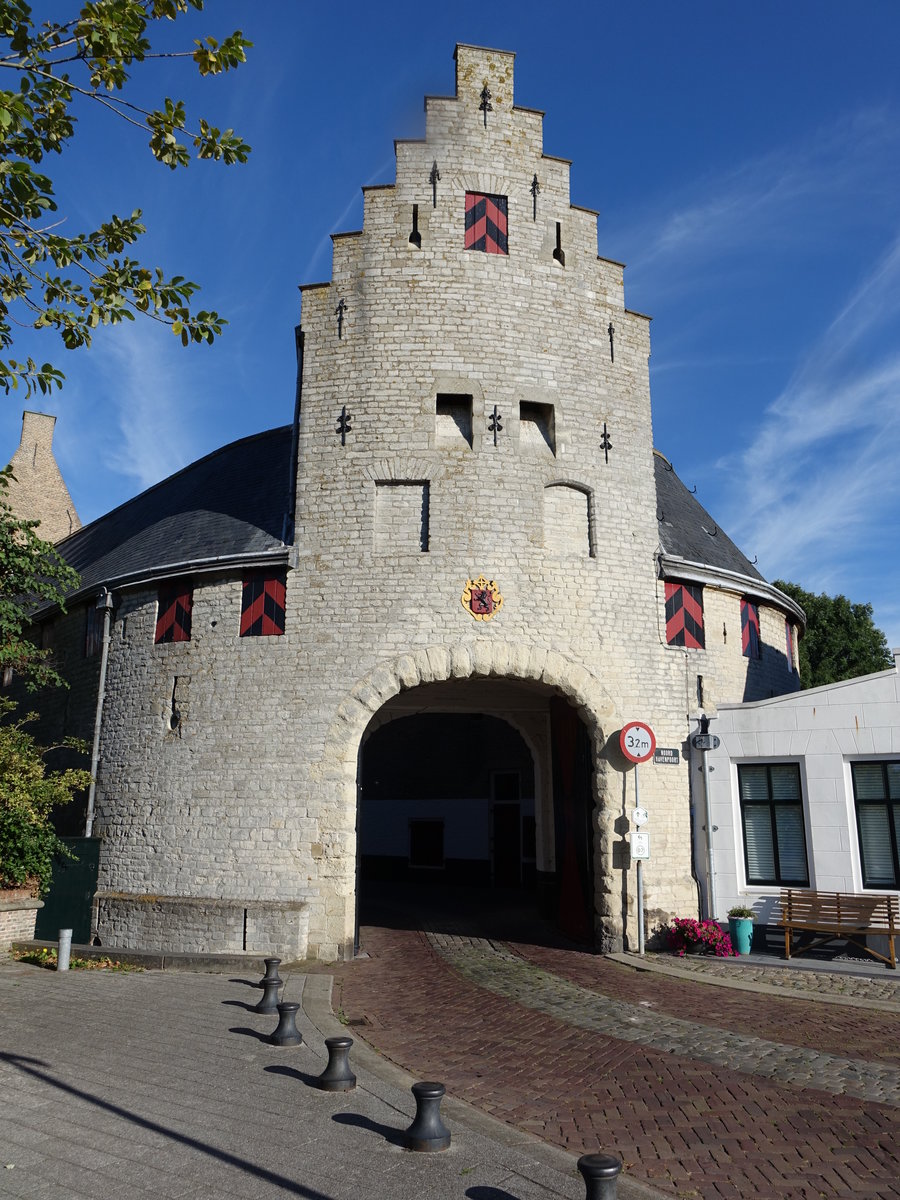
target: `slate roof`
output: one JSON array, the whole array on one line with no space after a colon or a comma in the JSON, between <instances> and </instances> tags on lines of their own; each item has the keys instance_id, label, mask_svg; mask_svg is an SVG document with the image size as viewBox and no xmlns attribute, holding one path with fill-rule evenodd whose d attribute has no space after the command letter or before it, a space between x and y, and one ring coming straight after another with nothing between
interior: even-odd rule
<instances>
[{"instance_id":1,"label":"slate roof","mask_svg":"<svg viewBox=\"0 0 900 1200\"><path fill-rule=\"evenodd\" d=\"M663 552L696 563L763 581L763 576L723 531L677 476L670 462L654 450L654 464L656 484L659 539Z\"/></svg>"},{"instance_id":2,"label":"slate roof","mask_svg":"<svg viewBox=\"0 0 900 1200\"><path fill-rule=\"evenodd\" d=\"M79 592L98 589L101 585L159 575L180 564L248 556L287 555L282 538L285 528L285 514L291 511L292 472L290 468L292 427L285 426L231 443L192 464L91 523L57 545L60 552L81 577Z\"/></svg>"},{"instance_id":3,"label":"slate roof","mask_svg":"<svg viewBox=\"0 0 900 1200\"><path fill-rule=\"evenodd\" d=\"M57 547L81 578L79 594L136 580L163 576L193 564L210 566L235 560L287 558L287 548L282 540L292 506L291 426L285 426L233 442L194 463L76 532ZM714 521L676 475L669 461L654 451L659 537L662 553L762 581L763 577Z\"/></svg>"}]
</instances>

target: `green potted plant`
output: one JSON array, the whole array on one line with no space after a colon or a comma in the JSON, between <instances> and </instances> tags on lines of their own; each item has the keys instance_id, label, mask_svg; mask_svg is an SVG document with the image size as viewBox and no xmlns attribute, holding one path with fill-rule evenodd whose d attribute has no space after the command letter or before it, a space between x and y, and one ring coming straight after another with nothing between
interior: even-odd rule
<instances>
[{"instance_id":1,"label":"green potted plant","mask_svg":"<svg viewBox=\"0 0 900 1200\"><path fill-rule=\"evenodd\" d=\"M753 937L753 924L756 915L753 909L744 905L737 905L728 910L729 936L733 947L738 955L746 955L750 953Z\"/></svg>"}]
</instances>

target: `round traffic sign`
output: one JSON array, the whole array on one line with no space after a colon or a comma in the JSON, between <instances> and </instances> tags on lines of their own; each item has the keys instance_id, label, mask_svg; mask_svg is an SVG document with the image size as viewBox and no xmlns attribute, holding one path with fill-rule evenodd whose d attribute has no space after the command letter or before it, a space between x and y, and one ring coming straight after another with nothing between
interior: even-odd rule
<instances>
[{"instance_id":1,"label":"round traffic sign","mask_svg":"<svg viewBox=\"0 0 900 1200\"><path fill-rule=\"evenodd\" d=\"M656 747L655 735L650 727L645 722L633 721L624 726L620 734L620 747L626 758L635 763L645 762L652 757Z\"/></svg>"}]
</instances>

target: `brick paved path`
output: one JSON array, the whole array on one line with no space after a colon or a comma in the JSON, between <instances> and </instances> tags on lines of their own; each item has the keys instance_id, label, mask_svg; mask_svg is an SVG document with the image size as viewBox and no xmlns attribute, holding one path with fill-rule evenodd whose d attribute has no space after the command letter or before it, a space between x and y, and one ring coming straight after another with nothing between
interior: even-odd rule
<instances>
[{"instance_id":1,"label":"brick paved path","mask_svg":"<svg viewBox=\"0 0 900 1200\"><path fill-rule=\"evenodd\" d=\"M375 927L363 931L363 947L370 956L339 969L339 1008L361 1036L415 1074L443 1079L449 1090L492 1114L577 1153L600 1148L620 1154L629 1172L684 1200L726 1198L900 1197L897 1086L899 1016L821 1004L808 1000L752 995L632 971L595 957L547 947L517 946L519 954L473 939ZM895 1104L862 1097L888 1094Z\"/></svg>"},{"instance_id":2,"label":"brick paved path","mask_svg":"<svg viewBox=\"0 0 900 1200\"><path fill-rule=\"evenodd\" d=\"M732 1029L790 1045L809 1046L839 1056L850 1055L870 1061L888 1063L900 1068L900 1002L895 1013L882 1013L876 1017L870 1009L832 1004L817 1006L815 1023L810 1020L809 1002L817 983L827 996L837 994L826 982L837 977L821 972L791 972L778 968L749 968L714 960L686 968L693 974L726 978L730 972L744 983L749 972L767 987L778 986L786 995L773 997L716 986L699 987L692 978L677 979L625 969L604 957L518 942L515 951L537 965L583 987L610 992L622 1000L722 1029ZM866 983L881 982L858 977L843 982L856 999L865 994ZM884 1004L883 996L896 994L900 1001L900 985L885 981L877 1001Z\"/></svg>"},{"instance_id":3,"label":"brick paved path","mask_svg":"<svg viewBox=\"0 0 900 1200\"><path fill-rule=\"evenodd\" d=\"M801 966L795 957L790 966L782 961L777 964L757 965L754 959L724 959L696 956L675 959L669 954L646 955L648 963L675 963L679 972L703 977L704 981L732 978L742 982L759 984L787 992L840 998L862 999L868 1002L895 1004L900 1011L900 972L883 967L871 958L860 960L864 966L878 974L849 974L829 970L824 965L816 969L806 969L810 959L804 958Z\"/></svg>"}]
</instances>

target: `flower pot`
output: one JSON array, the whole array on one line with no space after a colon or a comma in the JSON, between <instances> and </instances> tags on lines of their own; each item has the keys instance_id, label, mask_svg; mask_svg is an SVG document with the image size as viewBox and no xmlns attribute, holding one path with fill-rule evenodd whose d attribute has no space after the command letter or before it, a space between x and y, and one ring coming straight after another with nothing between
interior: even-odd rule
<instances>
[{"instance_id":1,"label":"flower pot","mask_svg":"<svg viewBox=\"0 0 900 1200\"><path fill-rule=\"evenodd\" d=\"M752 945L754 921L749 918L728 918L730 940L735 951L739 955L749 955Z\"/></svg>"}]
</instances>

